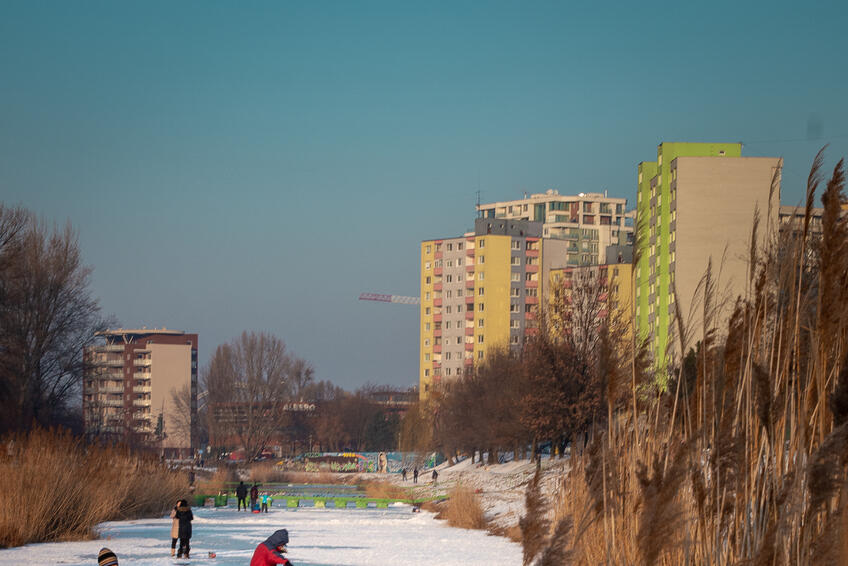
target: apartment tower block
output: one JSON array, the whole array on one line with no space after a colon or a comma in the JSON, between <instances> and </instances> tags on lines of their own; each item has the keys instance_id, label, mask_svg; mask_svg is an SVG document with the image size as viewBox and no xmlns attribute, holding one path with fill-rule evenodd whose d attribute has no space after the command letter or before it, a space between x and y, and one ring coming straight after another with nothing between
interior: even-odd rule
<instances>
[{"instance_id":1,"label":"apartment tower block","mask_svg":"<svg viewBox=\"0 0 848 566\"><path fill-rule=\"evenodd\" d=\"M104 343L85 348L84 353L86 368L83 383L83 408L86 433L92 436L108 436L139 442L158 447L166 457L191 457L196 444L197 392L197 359L198 335L164 329L118 329L97 333ZM174 395L183 396L189 408L188 414L174 403Z\"/></svg>"}]
</instances>

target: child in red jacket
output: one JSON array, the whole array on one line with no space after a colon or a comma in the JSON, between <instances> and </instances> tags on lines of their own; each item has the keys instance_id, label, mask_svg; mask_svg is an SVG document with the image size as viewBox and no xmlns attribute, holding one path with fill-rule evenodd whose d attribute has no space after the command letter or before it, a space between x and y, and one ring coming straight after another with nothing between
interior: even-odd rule
<instances>
[{"instance_id":1,"label":"child in red jacket","mask_svg":"<svg viewBox=\"0 0 848 566\"><path fill-rule=\"evenodd\" d=\"M282 554L286 552L286 546L289 539L287 529L280 529L274 533L263 542L259 544L256 548L249 566L269 566L277 564L288 565L292 565Z\"/></svg>"}]
</instances>

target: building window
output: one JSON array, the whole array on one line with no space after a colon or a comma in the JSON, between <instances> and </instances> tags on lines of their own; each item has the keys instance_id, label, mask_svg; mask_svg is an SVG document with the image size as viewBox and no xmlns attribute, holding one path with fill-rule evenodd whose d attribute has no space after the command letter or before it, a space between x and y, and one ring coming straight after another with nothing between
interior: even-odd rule
<instances>
[{"instance_id":1,"label":"building window","mask_svg":"<svg viewBox=\"0 0 848 566\"><path fill-rule=\"evenodd\" d=\"M431 325L428 321L426 324L425 322L425 331L430 331L431 327Z\"/></svg>"},{"instance_id":2,"label":"building window","mask_svg":"<svg viewBox=\"0 0 848 566\"><path fill-rule=\"evenodd\" d=\"M519 344L519 340L520 340L519 336L517 334L510 337L510 343L514 345L515 345Z\"/></svg>"},{"instance_id":3,"label":"building window","mask_svg":"<svg viewBox=\"0 0 848 566\"><path fill-rule=\"evenodd\" d=\"M481 350L479 351L478 352L478 360L483 360L484 356L484 352Z\"/></svg>"},{"instance_id":4,"label":"building window","mask_svg":"<svg viewBox=\"0 0 848 566\"><path fill-rule=\"evenodd\" d=\"M431 263L429 262L425 262L425 270L430 270L431 266Z\"/></svg>"},{"instance_id":5,"label":"building window","mask_svg":"<svg viewBox=\"0 0 848 566\"><path fill-rule=\"evenodd\" d=\"M462 304L458 304L460 305L456 305L456 311L457 313L461 313L463 311L463 307Z\"/></svg>"},{"instance_id":6,"label":"building window","mask_svg":"<svg viewBox=\"0 0 848 566\"><path fill-rule=\"evenodd\" d=\"M430 344L430 339L425 339L424 342L424 346L429 346Z\"/></svg>"},{"instance_id":7,"label":"building window","mask_svg":"<svg viewBox=\"0 0 848 566\"><path fill-rule=\"evenodd\" d=\"M520 273L516 272L512 272L514 273L511 273L511 281L517 282L520 281Z\"/></svg>"},{"instance_id":8,"label":"building window","mask_svg":"<svg viewBox=\"0 0 848 566\"><path fill-rule=\"evenodd\" d=\"M521 265L521 260L519 256L515 256L511 257L511 265L513 266L517 266Z\"/></svg>"},{"instance_id":9,"label":"building window","mask_svg":"<svg viewBox=\"0 0 848 566\"><path fill-rule=\"evenodd\" d=\"M485 240L481 238L481 239L478 240L478 248L484 248L485 246Z\"/></svg>"},{"instance_id":10,"label":"building window","mask_svg":"<svg viewBox=\"0 0 848 566\"><path fill-rule=\"evenodd\" d=\"M456 291L456 296L459 297L463 297L464 295L464 290L461 288Z\"/></svg>"},{"instance_id":11,"label":"building window","mask_svg":"<svg viewBox=\"0 0 848 566\"><path fill-rule=\"evenodd\" d=\"M520 242L519 240L515 239L513 239L512 242L512 249L515 250L519 250L521 249Z\"/></svg>"},{"instance_id":12,"label":"building window","mask_svg":"<svg viewBox=\"0 0 848 566\"><path fill-rule=\"evenodd\" d=\"M453 267L453 262L452 260L448 260L446 264L446 267L450 268Z\"/></svg>"},{"instance_id":13,"label":"building window","mask_svg":"<svg viewBox=\"0 0 848 566\"><path fill-rule=\"evenodd\" d=\"M518 313L519 311L518 304L516 303L511 303L510 306L510 313Z\"/></svg>"},{"instance_id":14,"label":"building window","mask_svg":"<svg viewBox=\"0 0 848 566\"><path fill-rule=\"evenodd\" d=\"M478 320L478 328L483 328L484 326L484 320L485 319L481 318L479 319Z\"/></svg>"},{"instance_id":15,"label":"building window","mask_svg":"<svg viewBox=\"0 0 848 566\"><path fill-rule=\"evenodd\" d=\"M430 315L431 313L431 308L429 307L425 307L425 315Z\"/></svg>"},{"instance_id":16,"label":"building window","mask_svg":"<svg viewBox=\"0 0 848 566\"><path fill-rule=\"evenodd\" d=\"M449 274L445 276L446 283L451 283L453 280L453 276Z\"/></svg>"},{"instance_id":17,"label":"building window","mask_svg":"<svg viewBox=\"0 0 848 566\"><path fill-rule=\"evenodd\" d=\"M478 294L479 296L483 296L485 294L484 291L484 287L479 287L478 290Z\"/></svg>"},{"instance_id":18,"label":"building window","mask_svg":"<svg viewBox=\"0 0 848 566\"><path fill-rule=\"evenodd\" d=\"M482 256L477 256L477 264L484 264L485 262L485 256L480 255Z\"/></svg>"},{"instance_id":19,"label":"building window","mask_svg":"<svg viewBox=\"0 0 848 566\"><path fill-rule=\"evenodd\" d=\"M525 304L525 308L524 309L525 313L531 313L532 311L532 305L530 304Z\"/></svg>"},{"instance_id":20,"label":"building window","mask_svg":"<svg viewBox=\"0 0 848 566\"><path fill-rule=\"evenodd\" d=\"M446 352L445 355L445 360L451 360L451 352Z\"/></svg>"},{"instance_id":21,"label":"building window","mask_svg":"<svg viewBox=\"0 0 848 566\"><path fill-rule=\"evenodd\" d=\"M510 291L512 297L519 297L520 295L520 289L517 287L512 287Z\"/></svg>"},{"instance_id":22,"label":"building window","mask_svg":"<svg viewBox=\"0 0 848 566\"><path fill-rule=\"evenodd\" d=\"M425 279L425 284L430 284L431 282L431 277L429 276L428 275Z\"/></svg>"},{"instance_id":23,"label":"building window","mask_svg":"<svg viewBox=\"0 0 848 566\"><path fill-rule=\"evenodd\" d=\"M452 324L451 321L446 321L445 324L445 330L450 329Z\"/></svg>"},{"instance_id":24,"label":"building window","mask_svg":"<svg viewBox=\"0 0 848 566\"><path fill-rule=\"evenodd\" d=\"M462 344L462 337L457 337L456 340L456 344L458 345Z\"/></svg>"},{"instance_id":25,"label":"building window","mask_svg":"<svg viewBox=\"0 0 848 566\"><path fill-rule=\"evenodd\" d=\"M429 291L425 293L425 300L430 300L431 295Z\"/></svg>"},{"instance_id":26,"label":"building window","mask_svg":"<svg viewBox=\"0 0 848 566\"><path fill-rule=\"evenodd\" d=\"M447 251L452 251L452 243L448 243L446 247Z\"/></svg>"},{"instance_id":27,"label":"building window","mask_svg":"<svg viewBox=\"0 0 848 566\"><path fill-rule=\"evenodd\" d=\"M450 306L446 306L445 308L445 312L446 314L450 314L452 310L452 307Z\"/></svg>"},{"instance_id":28,"label":"building window","mask_svg":"<svg viewBox=\"0 0 848 566\"><path fill-rule=\"evenodd\" d=\"M478 311L480 311L480 312L484 311L484 303L478 303Z\"/></svg>"},{"instance_id":29,"label":"building window","mask_svg":"<svg viewBox=\"0 0 848 566\"><path fill-rule=\"evenodd\" d=\"M516 319L511 319L510 322L510 328L514 329L518 329L519 327L519 321Z\"/></svg>"},{"instance_id":30,"label":"building window","mask_svg":"<svg viewBox=\"0 0 848 566\"><path fill-rule=\"evenodd\" d=\"M459 242L461 243L457 243L457 249L458 251L462 251L463 247L463 243Z\"/></svg>"},{"instance_id":31,"label":"building window","mask_svg":"<svg viewBox=\"0 0 848 566\"><path fill-rule=\"evenodd\" d=\"M425 252L426 254L430 254L431 252L431 247L432 246L429 245L425 246Z\"/></svg>"},{"instance_id":32,"label":"building window","mask_svg":"<svg viewBox=\"0 0 848 566\"><path fill-rule=\"evenodd\" d=\"M479 272L478 275L478 279L479 281L483 281L484 279L484 272Z\"/></svg>"},{"instance_id":33,"label":"building window","mask_svg":"<svg viewBox=\"0 0 848 566\"><path fill-rule=\"evenodd\" d=\"M424 358L425 361L430 361L431 358L430 353L425 353Z\"/></svg>"},{"instance_id":34,"label":"building window","mask_svg":"<svg viewBox=\"0 0 848 566\"><path fill-rule=\"evenodd\" d=\"M477 343L482 344L484 341L484 335L480 334L478 334L477 339Z\"/></svg>"}]
</instances>

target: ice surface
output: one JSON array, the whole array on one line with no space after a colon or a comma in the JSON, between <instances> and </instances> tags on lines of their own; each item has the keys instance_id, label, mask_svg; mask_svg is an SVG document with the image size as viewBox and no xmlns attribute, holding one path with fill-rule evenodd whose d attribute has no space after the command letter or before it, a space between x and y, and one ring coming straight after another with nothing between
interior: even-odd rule
<instances>
[{"instance_id":1,"label":"ice surface","mask_svg":"<svg viewBox=\"0 0 848 566\"><path fill-rule=\"evenodd\" d=\"M409 506L396 506L386 509L351 509L343 510L304 508L292 509L272 508L268 514L239 513L233 508L196 508L193 529L191 563L206 566L248 565L255 546L279 528L288 528L290 535L289 558L295 566L371 566L378 564L405 566L520 564L522 559L520 545L479 531L450 528L427 512L412 513ZM105 523L100 526L101 540L37 544L0 551L0 566L27 564L60 564L69 566L96 565L99 549L106 545L118 555L120 565L170 565L176 562L170 556L170 518ZM217 558L208 559L208 551L215 551Z\"/></svg>"}]
</instances>

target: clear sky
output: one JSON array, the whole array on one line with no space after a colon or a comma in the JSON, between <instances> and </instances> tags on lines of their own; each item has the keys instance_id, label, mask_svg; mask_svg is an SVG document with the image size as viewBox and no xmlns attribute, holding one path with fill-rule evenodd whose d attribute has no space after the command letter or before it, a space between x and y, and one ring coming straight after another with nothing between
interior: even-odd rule
<instances>
[{"instance_id":1,"label":"clear sky","mask_svg":"<svg viewBox=\"0 0 848 566\"><path fill-rule=\"evenodd\" d=\"M748 2L383 2L12 2L0 0L0 201L25 206L50 221L74 223L105 314L114 314L124 327L167 327L200 333L200 359L205 364L215 347L246 330L270 330L315 365L317 376L351 389L365 383L417 384L418 314L415 307L356 301L362 291L418 295L419 241L459 234L472 227L478 187L484 203L555 188L564 194L605 189L634 203L637 162L654 159L660 141L744 141L744 155L785 157L783 203L798 204L811 159L829 141L828 166L848 153L848 3Z\"/></svg>"}]
</instances>

